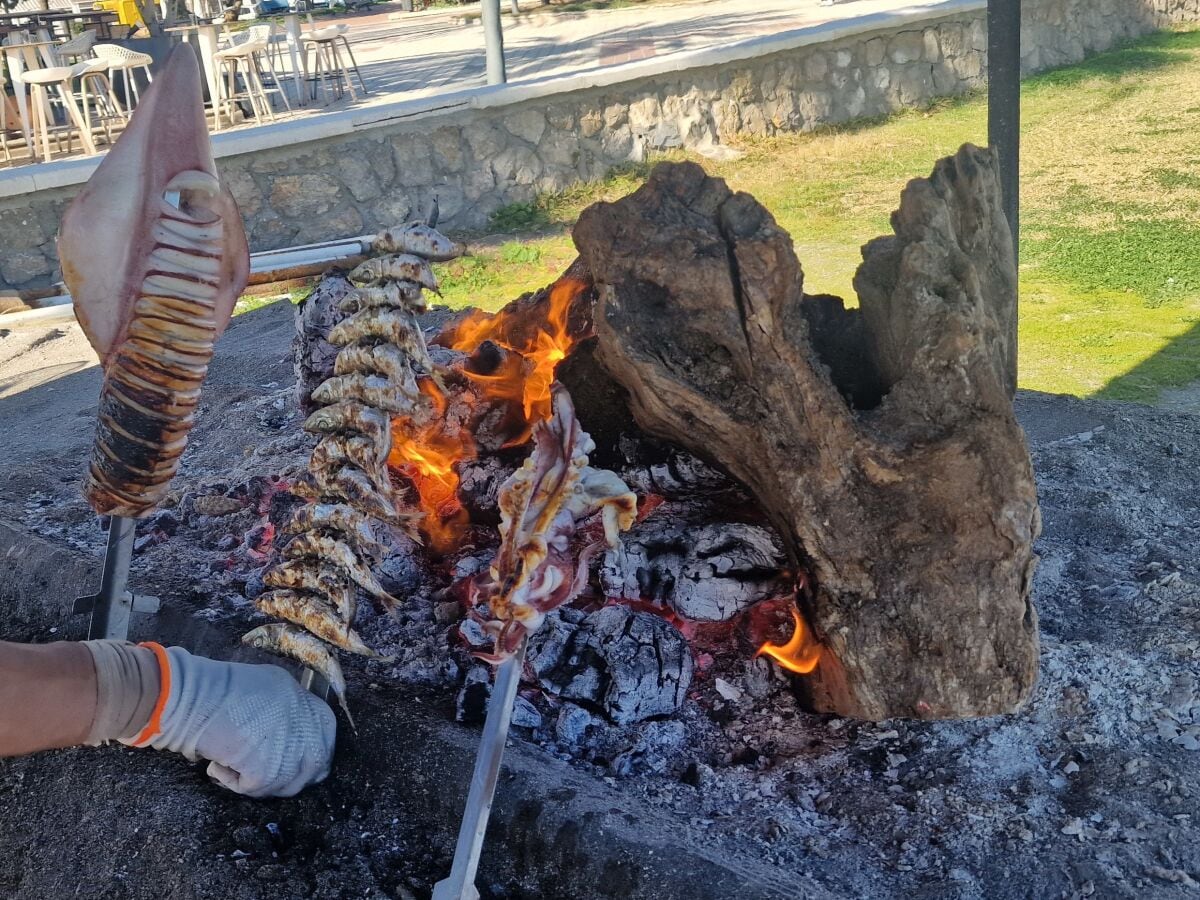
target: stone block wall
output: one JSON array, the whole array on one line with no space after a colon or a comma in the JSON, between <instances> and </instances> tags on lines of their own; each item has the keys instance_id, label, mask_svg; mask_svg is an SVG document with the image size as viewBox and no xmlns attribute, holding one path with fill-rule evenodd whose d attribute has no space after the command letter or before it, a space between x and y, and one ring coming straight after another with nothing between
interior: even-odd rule
<instances>
[{"instance_id":1,"label":"stone block wall","mask_svg":"<svg viewBox=\"0 0 1200 900\"><path fill-rule=\"evenodd\" d=\"M241 207L254 251L363 234L404 220L437 197L447 229L482 229L495 209L603 176L615 166L643 160L649 152L683 146L716 155L730 136L801 131L887 113L985 86L987 37L984 11L934 16L889 28L870 28L823 43L812 43L722 65L699 66L482 108L470 106L422 115L340 136L223 158L217 162ZM1200 19L1200 0L1025 0L1023 11L1023 68L1027 73L1079 61L1086 55L1165 26ZM45 285L60 276L53 241L61 211L78 186L0 199L0 278L8 288Z\"/></svg>"}]
</instances>

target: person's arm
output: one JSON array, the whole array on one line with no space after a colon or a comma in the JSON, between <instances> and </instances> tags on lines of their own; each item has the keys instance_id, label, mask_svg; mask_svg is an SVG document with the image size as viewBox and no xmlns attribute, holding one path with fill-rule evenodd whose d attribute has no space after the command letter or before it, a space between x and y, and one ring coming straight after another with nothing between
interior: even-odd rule
<instances>
[{"instance_id":1,"label":"person's arm","mask_svg":"<svg viewBox=\"0 0 1200 900\"><path fill-rule=\"evenodd\" d=\"M58 643L38 647L0 642L0 757L84 743L98 744L115 739L128 745L177 752L190 759L210 759L209 775L229 789L251 796L289 796L328 775L336 731L336 720L328 705L303 689L279 666L223 662L192 655L181 648L91 640L80 644Z\"/></svg>"},{"instance_id":2,"label":"person's arm","mask_svg":"<svg viewBox=\"0 0 1200 900\"><path fill-rule=\"evenodd\" d=\"M0 757L19 755L39 750L59 748L83 743L89 734L96 710L97 692L96 673L91 654L84 644L71 642L59 642L42 645L30 645L0 642Z\"/></svg>"}]
</instances>

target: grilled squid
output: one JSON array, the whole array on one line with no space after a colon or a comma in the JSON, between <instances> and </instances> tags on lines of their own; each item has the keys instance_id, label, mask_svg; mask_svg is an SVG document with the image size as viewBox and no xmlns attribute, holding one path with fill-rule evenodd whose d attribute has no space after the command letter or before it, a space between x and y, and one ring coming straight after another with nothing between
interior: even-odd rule
<instances>
[{"instance_id":1,"label":"grilled squid","mask_svg":"<svg viewBox=\"0 0 1200 900\"><path fill-rule=\"evenodd\" d=\"M122 136L64 215L58 244L64 275L80 325L101 359L104 375L92 457L82 490L96 513L136 517L148 515L165 496L185 447L216 340L226 326L249 271L248 251L240 215L230 193L218 179L209 144L201 99L199 71L193 51L183 45L175 50Z\"/></svg>"},{"instance_id":2,"label":"grilled squid","mask_svg":"<svg viewBox=\"0 0 1200 900\"><path fill-rule=\"evenodd\" d=\"M499 497L502 545L488 571L471 585L472 600L487 607L482 627L496 640L494 652L475 654L488 662L499 663L516 651L525 635L539 628L548 612L576 598L586 585L590 562L600 550L617 545L620 532L632 526L636 513L636 497L615 473L588 465L594 442L581 428L567 391L558 383L552 384L552 416L533 427L534 448L528 459L502 486ZM577 548L574 538L581 525L599 513L604 525L604 539Z\"/></svg>"}]
</instances>

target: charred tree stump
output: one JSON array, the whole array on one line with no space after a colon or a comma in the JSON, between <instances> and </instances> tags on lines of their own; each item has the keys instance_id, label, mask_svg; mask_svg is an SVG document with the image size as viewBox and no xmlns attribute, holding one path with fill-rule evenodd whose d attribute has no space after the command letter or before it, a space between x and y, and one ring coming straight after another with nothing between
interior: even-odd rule
<instances>
[{"instance_id":1,"label":"charred tree stump","mask_svg":"<svg viewBox=\"0 0 1200 900\"><path fill-rule=\"evenodd\" d=\"M641 428L721 465L747 486L784 536L790 555L814 576L816 592L804 612L825 648L818 670L802 682L813 708L866 719L964 717L1010 712L1028 697L1037 675L1037 617L1028 599L1040 521L1030 458L1010 402L1008 325L1015 315L1016 285L1011 238L1002 213L995 154L969 145L937 164L930 178L910 181L893 216L894 235L869 242L855 280L862 310L844 310L834 298L806 298L792 241L761 205L690 164L662 164L637 193L586 209L574 231L575 242L596 286L597 359L628 392L631 411Z\"/></svg>"}]
</instances>

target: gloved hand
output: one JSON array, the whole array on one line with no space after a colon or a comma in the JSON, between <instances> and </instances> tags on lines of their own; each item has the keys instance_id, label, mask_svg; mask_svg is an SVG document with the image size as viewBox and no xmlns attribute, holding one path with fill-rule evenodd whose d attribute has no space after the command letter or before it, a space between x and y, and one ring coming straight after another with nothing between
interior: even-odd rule
<instances>
[{"instance_id":1,"label":"gloved hand","mask_svg":"<svg viewBox=\"0 0 1200 900\"><path fill-rule=\"evenodd\" d=\"M181 753L190 760L209 759L208 775L230 790L253 797L292 796L309 784L323 780L329 772L336 732L335 716L326 704L305 690L282 668L272 665L253 665L218 661L196 656L178 647L166 649L152 645L127 650L157 654L160 681L156 707L138 734L114 734L122 743ZM101 699L105 695L101 665L97 665Z\"/></svg>"}]
</instances>

